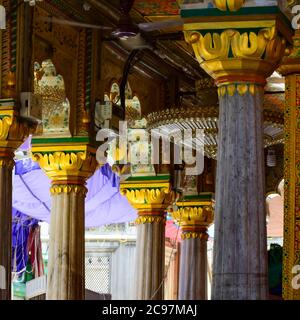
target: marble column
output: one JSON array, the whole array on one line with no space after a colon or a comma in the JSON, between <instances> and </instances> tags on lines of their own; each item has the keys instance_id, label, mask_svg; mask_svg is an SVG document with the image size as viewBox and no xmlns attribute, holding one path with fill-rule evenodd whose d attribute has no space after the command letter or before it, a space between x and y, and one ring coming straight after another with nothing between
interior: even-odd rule
<instances>
[{"instance_id":1,"label":"marble column","mask_svg":"<svg viewBox=\"0 0 300 320\"><path fill-rule=\"evenodd\" d=\"M123 193L138 212L138 217L136 221L137 227L136 270L135 268L136 280L135 300L162 300L164 296L164 285L163 281L165 276L165 272L164 268L165 262L165 215L166 209L169 204L170 192L170 185L169 181L160 181L160 177L153 177L146 181L142 179L138 181L126 181L121 184L121 189Z\"/></svg>"},{"instance_id":2,"label":"marble column","mask_svg":"<svg viewBox=\"0 0 300 320\"><path fill-rule=\"evenodd\" d=\"M79 300L84 299L85 284L84 271L85 242L84 240L85 228L84 209L86 189L83 185L69 185L65 186L55 185L51 187L52 199L52 207L50 229L50 241L49 254L47 300Z\"/></svg>"},{"instance_id":3,"label":"marble column","mask_svg":"<svg viewBox=\"0 0 300 320\"><path fill-rule=\"evenodd\" d=\"M85 183L88 177L92 175L96 167L95 150L88 145L74 146L60 145L58 143L54 146L37 145L33 144L32 150L34 159L39 162L41 167L52 181L51 193L52 197L49 248L48 277L47 280L47 300L85 300L85 273L84 269L85 249L85 238L84 234L85 226L85 212L84 208L86 191Z\"/></svg>"},{"instance_id":4,"label":"marble column","mask_svg":"<svg viewBox=\"0 0 300 320\"><path fill-rule=\"evenodd\" d=\"M300 188L298 179L300 171L299 165L300 159L300 112L299 108L300 102L300 32L297 30L293 40L293 47L289 56L284 59L279 70L285 77L285 82L286 86L285 93L285 129L284 164L284 235L283 258L283 276L282 280L283 292L283 298L289 300L300 300L299 280L297 282L298 267L300 264L300 207Z\"/></svg>"},{"instance_id":5,"label":"marble column","mask_svg":"<svg viewBox=\"0 0 300 320\"><path fill-rule=\"evenodd\" d=\"M250 29L255 24L250 18L243 25L249 24L250 31L239 30L231 26L235 18L231 14L227 13L230 18L226 23L228 29L213 33L209 30L204 30L200 32L190 30L185 32L186 39L192 46L201 67L214 78L218 87L220 111L218 124L219 128L218 145L215 222L212 299L231 300L255 300L268 298L268 282L265 201L264 194L264 172L262 120L263 97L266 80L278 66L285 53L286 43L275 27L267 27L260 29ZM274 19L274 26L285 27L284 22L280 26ZM187 25L184 30L189 30Z\"/></svg>"},{"instance_id":6,"label":"marble column","mask_svg":"<svg viewBox=\"0 0 300 320\"><path fill-rule=\"evenodd\" d=\"M236 92L231 96L227 93L220 97L217 180L216 185L216 207L213 276L212 299L266 299L268 295L268 283L266 227L264 180L264 164L262 126L262 110L263 88L252 94L248 92L241 96Z\"/></svg>"},{"instance_id":7,"label":"marble column","mask_svg":"<svg viewBox=\"0 0 300 320\"><path fill-rule=\"evenodd\" d=\"M195 238L184 239L182 243L180 261L179 286L179 294L178 296L179 300L207 300L207 242L208 236L204 232Z\"/></svg>"},{"instance_id":8,"label":"marble column","mask_svg":"<svg viewBox=\"0 0 300 320\"><path fill-rule=\"evenodd\" d=\"M207 201L201 201L193 199L193 201L185 201L177 202L178 209L179 210L173 213L173 218L179 223L182 233L182 238L180 254L179 285L179 300L207 300L207 243L208 237L207 230L213 221L212 197Z\"/></svg>"},{"instance_id":9,"label":"marble column","mask_svg":"<svg viewBox=\"0 0 300 320\"><path fill-rule=\"evenodd\" d=\"M135 298L138 300L162 300L163 296L164 286L162 282L164 278L165 237L165 214L163 210L162 212L151 213L147 212L147 216L139 211L140 218L137 221L137 236L136 259L136 291L135 289L136 294Z\"/></svg>"}]
</instances>

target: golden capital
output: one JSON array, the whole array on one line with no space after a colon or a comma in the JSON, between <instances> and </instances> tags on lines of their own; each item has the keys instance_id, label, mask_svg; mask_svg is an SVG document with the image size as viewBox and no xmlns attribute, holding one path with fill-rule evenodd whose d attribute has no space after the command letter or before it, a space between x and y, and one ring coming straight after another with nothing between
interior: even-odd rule
<instances>
[{"instance_id":1,"label":"golden capital","mask_svg":"<svg viewBox=\"0 0 300 320\"><path fill-rule=\"evenodd\" d=\"M136 209L141 212L164 212L171 202L172 198L171 185L169 181L150 180L146 181L138 181L132 182L128 181L121 183L120 189L122 194L126 196L131 205Z\"/></svg>"},{"instance_id":2,"label":"golden capital","mask_svg":"<svg viewBox=\"0 0 300 320\"><path fill-rule=\"evenodd\" d=\"M59 187L63 189L65 184L83 184L94 172L97 166L97 162L95 156L95 150L91 147L87 145L79 146L65 146L62 145L54 147L48 147L32 146L32 158L39 163L40 166L51 180L53 184L63 184ZM53 192L62 192L64 191L53 189ZM66 193L69 190L65 189Z\"/></svg>"},{"instance_id":3,"label":"golden capital","mask_svg":"<svg viewBox=\"0 0 300 320\"><path fill-rule=\"evenodd\" d=\"M0 154L11 153L11 154L24 142L25 138L35 131L37 124L36 122L19 116L18 112L13 109L6 110L2 109L0 112Z\"/></svg>"},{"instance_id":4,"label":"golden capital","mask_svg":"<svg viewBox=\"0 0 300 320\"><path fill-rule=\"evenodd\" d=\"M242 84L243 86L232 88L239 91L240 94L245 94L246 92L255 93L255 89L247 84L264 86L266 82L266 78L276 69L285 53L286 45L286 41L277 32L276 27L262 28L258 31L251 31L241 32L235 29L227 29L219 33L215 32L202 33L198 31L185 31L185 38L187 42L191 44L197 59L203 69L214 78L218 86L233 84Z\"/></svg>"},{"instance_id":5,"label":"golden capital","mask_svg":"<svg viewBox=\"0 0 300 320\"><path fill-rule=\"evenodd\" d=\"M214 217L214 213L212 205L203 205L195 203L196 204L190 204L182 202L177 202L178 210L172 213L173 218L179 225L182 229L199 227L205 230L213 223Z\"/></svg>"},{"instance_id":6,"label":"golden capital","mask_svg":"<svg viewBox=\"0 0 300 320\"><path fill-rule=\"evenodd\" d=\"M181 201L177 201L176 204L178 208L176 211L172 212L172 217L180 227L182 231L182 238L185 239L206 237L206 233L209 226L213 223L214 219L214 197L212 193L203 193L193 196L188 196L184 197Z\"/></svg>"},{"instance_id":7,"label":"golden capital","mask_svg":"<svg viewBox=\"0 0 300 320\"><path fill-rule=\"evenodd\" d=\"M245 1L246 0L214 0L215 6L220 10L225 11L229 10L230 11L236 11L238 10L244 5Z\"/></svg>"}]
</instances>

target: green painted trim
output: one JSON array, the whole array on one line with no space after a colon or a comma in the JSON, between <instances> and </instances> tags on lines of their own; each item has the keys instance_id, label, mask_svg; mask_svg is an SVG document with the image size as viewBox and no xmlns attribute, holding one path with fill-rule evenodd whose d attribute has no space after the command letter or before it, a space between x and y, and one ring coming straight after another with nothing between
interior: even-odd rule
<instances>
[{"instance_id":1,"label":"green painted trim","mask_svg":"<svg viewBox=\"0 0 300 320\"><path fill-rule=\"evenodd\" d=\"M139 182L147 181L152 181L150 180L157 181L169 181L170 179L170 175L158 175L156 176L146 176L130 177L125 180L127 182L141 181Z\"/></svg>"},{"instance_id":2,"label":"green painted trim","mask_svg":"<svg viewBox=\"0 0 300 320\"><path fill-rule=\"evenodd\" d=\"M213 200L214 198L214 194L212 193L201 193L197 195L188 195L184 196L181 200L178 201L181 202L193 200L205 200L203 199Z\"/></svg>"},{"instance_id":3,"label":"green painted trim","mask_svg":"<svg viewBox=\"0 0 300 320\"><path fill-rule=\"evenodd\" d=\"M267 7L246 7L234 12L226 11L222 11L216 8L200 9L182 9L181 12L181 17L184 18L202 17L209 16L234 16L249 15L270 14L274 14L281 13L279 7L275 6L271 6Z\"/></svg>"},{"instance_id":4,"label":"green painted trim","mask_svg":"<svg viewBox=\"0 0 300 320\"><path fill-rule=\"evenodd\" d=\"M15 104L15 100L11 98L8 98L4 99L0 99L0 106L1 104L1 103L12 102L14 104Z\"/></svg>"},{"instance_id":5,"label":"green painted trim","mask_svg":"<svg viewBox=\"0 0 300 320\"><path fill-rule=\"evenodd\" d=\"M90 143L91 141L92 140L88 137L84 136L77 136L79 137L60 138L33 138L32 141L32 145L45 144L56 144L69 143Z\"/></svg>"}]
</instances>

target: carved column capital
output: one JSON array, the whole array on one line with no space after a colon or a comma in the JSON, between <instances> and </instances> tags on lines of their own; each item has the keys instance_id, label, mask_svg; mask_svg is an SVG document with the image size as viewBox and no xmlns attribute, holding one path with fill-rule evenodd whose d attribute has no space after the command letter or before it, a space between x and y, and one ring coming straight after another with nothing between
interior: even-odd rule
<instances>
[{"instance_id":1,"label":"carved column capital","mask_svg":"<svg viewBox=\"0 0 300 320\"><path fill-rule=\"evenodd\" d=\"M219 90L219 94L223 95L227 92L229 95L233 95L236 91L243 96L248 91L254 95L256 89L256 85L265 85L267 77L271 75L278 65L285 52L286 46L286 41L277 32L275 27L261 29L257 32L251 31L242 32L234 29L228 29L220 33L214 33L208 32L204 34L198 31L185 31L185 38L187 42L191 44L195 53L197 59L203 69L215 79L216 83L219 87L225 85L225 87Z\"/></svg>"},{"instance_id":2,"label":"carved column capital","mask_svg":"<svg viewBox=\"0 0 300 320\"><path fill-rule=\"evenodd\" d=\"M95 149L91 146L87 144L77 145L68 145L64 144L58 145L37 145L33 144L32 149L32 158L39 163L40 166L51 180L53 185L58 185L59 187L52 188L52 192L56 193L65 192L69 193L70 185L79 185L84 184L87 179L93 174L97 166L97 163L95 155ZM77 191L75 189L72 191L80 192L79 188Z\"/></svg>"},{"instance_id":3,"label":"carved column capital","mask_svg":"<svg viewBox=\"0 0 300 320\"><path fill-rule=\"evenodd\" d=\"M8 167L12 169L14 165L14 161L13 159L14 155L14 151L22 144L27 136L35 131L37 124L35 121L23 118L19 116L18 112L12 108L6 109L0 109L0 114L0 167Z\"/></svg>"},{"instance_id":4,"label":"carved column capital","mask_svg":"<svg viewBox=\"0 0 300 320\"><path fill-rule=\"evenodd\" d=\"M209 226L213 223L214 219L214 201L212 198L212 194L204 194L198 197L200 198L194 197L191 199L185 199L176 203L178 209L172 213L173 219L178 223L181 228L182 232L182 239L199 238L207 238L207 230Z\"/></svg>"},{"instance_id":5,"label":"carved column capital","mask_svg":"<svg viewBox=\"0 0 300 320\"><path fill-rule=\"evenodd\" d=\"M171 190L171 186L170 181L166 180L159 180L159 176L151 177L146 181L142 176L140 181L126 181L122 183L120 187L121 191L121 194L126 196L129 202L134 208L138 210L139 216L136 221L137 224L144 223L152 223L156 222L158 223L165 222L165 211L172 201L173 193Z\"/></svg>"}]
</instances>

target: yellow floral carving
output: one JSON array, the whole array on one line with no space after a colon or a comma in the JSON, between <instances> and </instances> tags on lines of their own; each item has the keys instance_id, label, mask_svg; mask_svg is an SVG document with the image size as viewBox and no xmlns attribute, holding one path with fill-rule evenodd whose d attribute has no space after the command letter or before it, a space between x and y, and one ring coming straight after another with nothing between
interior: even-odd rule
<instances>
[{"instance_id":1,"label":"yellow floral carving","mask_svg":"<svg viewBox=\"0 0 300 320\"><path fill-rule=\"evenodd\" d=\"M285 48L285 40L277 36L276 27L266 28L260 30L257 34L253 32L247 32L240 34L240 32L236 30L230 29L224 31L220 34L216 33L207 33L203 36L199 31L185 31L185 37L186 41L192 44L196 56L200 62L210 60L224 58L230 58L229 53L231 48L234 58L263 58L263 54L267 53L265 59L278 60L284 54Z\"/></svg>"},{"instance_id":2,"label":"yellow floral carving","mask_svg":"<svg viewBox=\"0 0 300 320\"><path fill-rule=\"evenodd\" d=\"M223 11L227 11L228 8L231 11L236 11L238 10L244 5L245 1L245 0L214 0L215 5L218 9Z\"/></svg>"},{"instance_id":3,"label":"yellow floral carving","mask_svg":"<svg viewBox=\"0 0 300 320\"><path fill-rule=\"evenodd\" d=\"M2 141L7 139L11 125L12 125L13 119L12 117L8 117L6 116L1 119L0 120L0 140Z\"/></svg>"},{"instance_id":4,"label":"yellow floral carving","mask_svg":"<svg viewBox=\"0 0 300 320\"><path fill-rule=\"evenodd\" d=\"M135 223L138 224L155 223L165 223L166 219L165 216L146 215L145 215L141 216L140 216L136 219Z\"/></svg>"},{"instance_id":5,"label":"yellow floral carving","mask_svg":"<svg viewBox=\"0 0 300 320\"><path fill-rule=\"evenodd\" d=\"M200 62L213 59L222 58L227 58L229 54L230 46L232 37L236 31L232 30L226 30L220 34L216 33L210 34L212 33L206 33L203 37L200 32L192 31L185 31L185 38L187 42L191 43L195 53L197 59Z\"/></svg>"},{"instance_id":6,"label":"yellow floral carving","mask_svg":"<svg viewBox=\"0 0 300 320\"><path fill-rule=\"evenodd\" d=\"M228 29L220 33L207 33L204 35L197 31L185 31L185 40L192 45L196 57L202 68L216 80L218 85L221 83L228 82L225 84L239 84L239 82L252 83L264 85L266 77L270 75L279 63L286 51L286 41L277 34L276 26L262 29L257 33L251 32L240 33L238 30ZM237 87L228 87L226 93L233 95ZM239 86L238 91L241 95L247 92L246 87Z\"/></svg>"},{"instance_id":7,"label":"yellow floral carving","mask_svg":"<svg viewBox=\"0 0 300 320\"><path fill-rule=\"evenodd\" d=\"M167 188L158 189L154 188L151 188L147 189L140 189L130 190L126 189L121 192L126 196L130 203L135 204L133 205L142 204L162 204L166 198L167 194L169 194L169 189Z\"/></svg>"},{"instance_id":8,"label":"yellow floral carving","mask_svg":"<svg viewBox=\"0 0 300 320\"><path fill-rule=\"evenodd\" d=\"M213 210L211 206L203 206L191 207L185 206L187 207L179 207L178 210L172 213L173 218L182 226L193 226L197 225L208 226L213 222L214 218L214 214Z\"/></svg>"},{"instance_id":9,"label":"yellow floral carving","mask_svg":"<svg viewBox=\"0 0 300 320\"><path fill-rule=\"evenodd\" d=\"M78 194L79 193L86 195L87 190L85 186L77 185L53 185L50 190L52 194L67 193L67 194L73 192Z\"/></svg>"},{"instance_id":10,"label":"yellow floral carving","mask_svg":"<svg viewBox=\"0 0 300 320\"><path fill-rule=\"evenodd\" d=\"M195 238L203 239L207 240L208 238L208 234L206 232L202 232L198 231L200 232L184 232L181 234L181 238L184 240L189 239L197 239Z\"/></svg>"},{"instance_id":11,"label":"yellow floral carving","mask_svg":"<svg viewBox=\"0 0 300 320\"><path fill-rule=\"evenodd\" d=\"M258 93L259 91L263 91L263 88L264 87L253 84L249 84L246 83L242 84L237 84L223 85L218 88L218 92L219 96L225 96L227 93L229 96L233 96L237 91L238 93L238 94L242 96L246 94L248 92L252 95L254 95Z\"/></svg>"},{"instance_id":12,"label":"yellow floral carving","mask_svg":"<svg viewBox=\"0 0 300 320\"><path fill-rule=\"evenodd\" d=\"M72 152L68 153L62 152L57 152L42 154L44 153L32 153L33 160L37 161L41 167L51 179L58 180L66 180L70 177L79 177L88 178L94 171L96 167L97 163L95 157L91 154L87 152L81 151L79 152Z\"/></svg>"}]
</instances>

